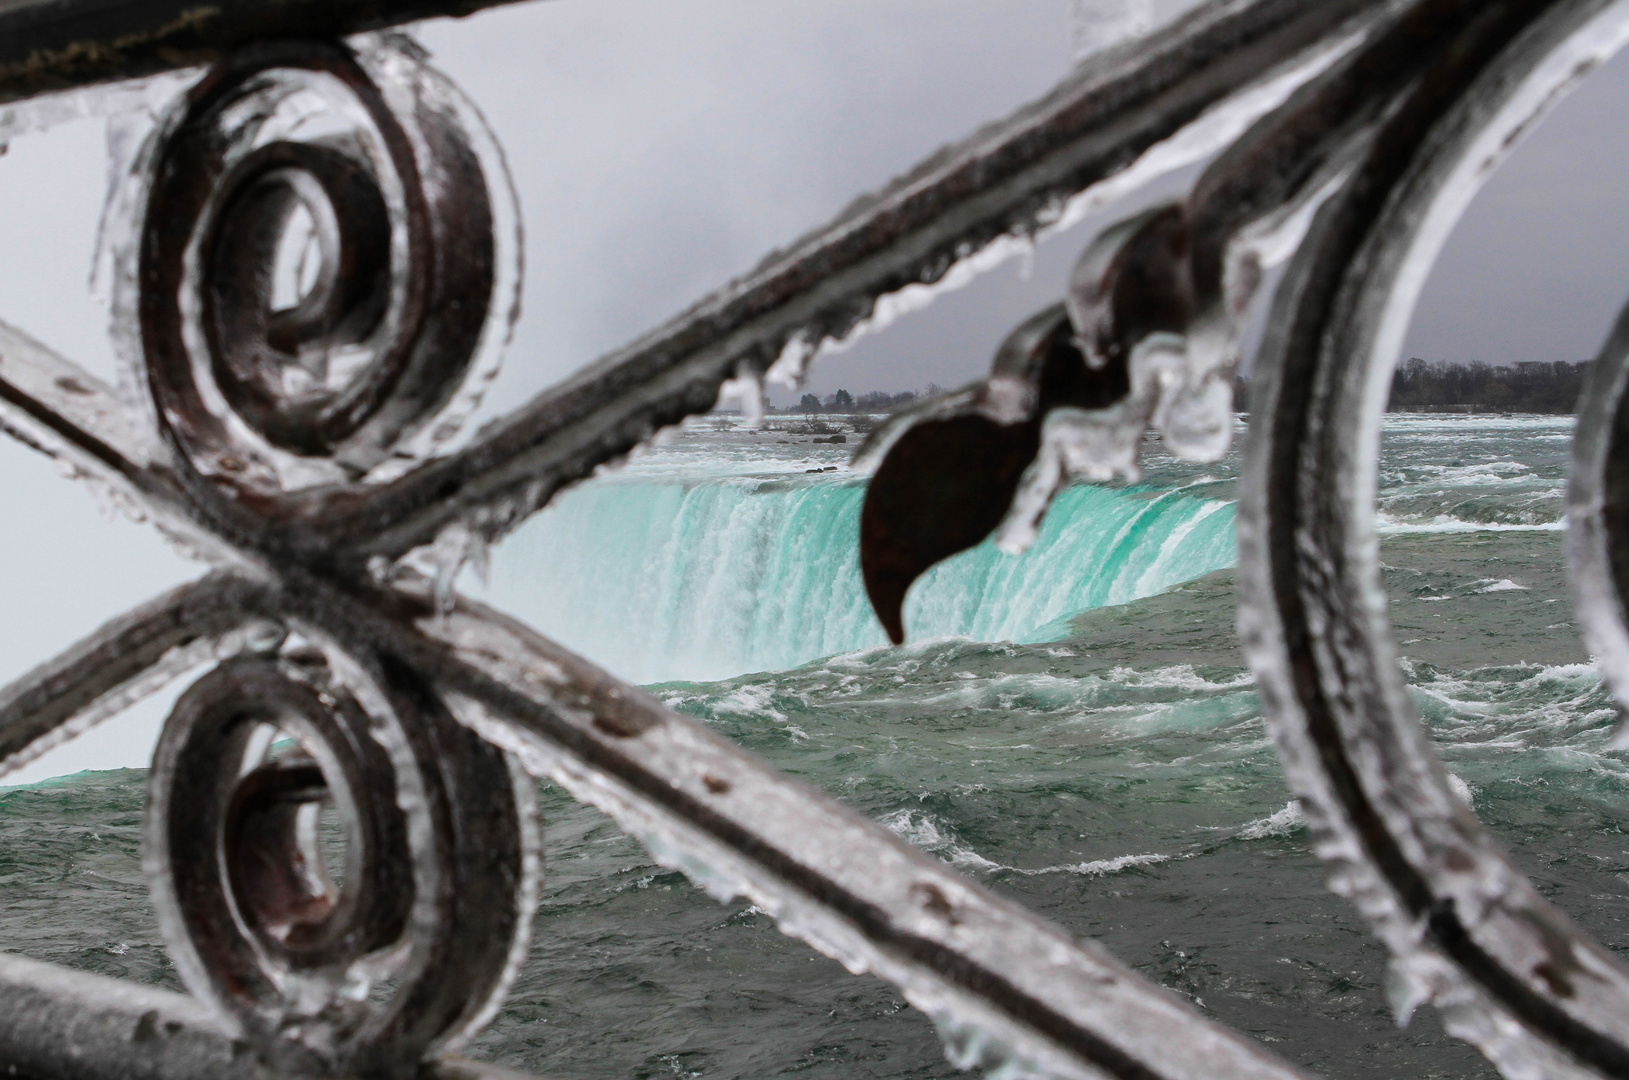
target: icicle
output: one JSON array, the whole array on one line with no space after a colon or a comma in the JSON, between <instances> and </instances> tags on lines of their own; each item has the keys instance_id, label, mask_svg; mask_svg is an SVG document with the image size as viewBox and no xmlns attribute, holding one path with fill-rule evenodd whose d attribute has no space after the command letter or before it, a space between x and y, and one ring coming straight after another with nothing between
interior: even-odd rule
<instances>
[{"instance_id":1,"label":"icicle","mask_svg":"<svg viewBox=\"0 0 1629 1080\"><path fill-rule=\"evenodd\" d=\"M738 405L747 430L762 429L767 408L762 374L746 360L737 365L736 376L721 385L715 409L723 410L733 403Z\"/></svg>"},{"instance_id":2,"label":"icicle","mask_svg":"<svg viewBox=\"0 0 1629 1080\"><path fill-rule=\"evenodd\" d=\"M1384 993L1399 1028L1407 1027L1415 1011L1422 1005L1432 1000L1440 962L1427 954L1417 953L1407 957L1394 957L1388 964L1384 984Z\"/></svg>"},{"instance_id":3,"label":"icicle","mask_svg":"<svg viewBox=\"0 0 1629 1080\"><path fill-rule=\"evenodd\" d=\"M395 579L396 563L388 557L383 555L374 555L369 558L366 565L366 569L370 579L378 586L387 586Z\"/></svg>"},{"instance_id":4,"label":"icicle","mask_svg":"<svg viewBox=\"0 0 1629 1080\"><path fill-rule=\"evenodd\" d=\"M467 547L466 563L474 574L479 584L485 589L490 583L490 546L479 534L472 531L470 534L472 538Z\"/></svg>"},{"instance_id":5,"label":"icicle","mask_svg":"<svg viewBox=\"0 0 1629 1080\"><path fill-rule=\"evenodd\" d=\"M809 364L817 350L819 336L800 332L790 337L777 358L768 369L765 378L769 381L790 389L800 389L807 374Z\"/></svg>"},{"instance_id":6,"label":"icicle","mask_svg":"<svg viewBox=\"0 0 1629 1080\"><path fill-rule=\"evenodd\" d=\"M455 598L454 587L459 574L466 565L470 566L482 583L486 583L489 564L489 541L485 532L469 523L460 521L449 525L442 529L432 543L415 549L400 561L407 566L424 574L432 583L432 596L436 610L444 615L453 609ZM395 579L397 568L378 558L369 562L370 575L382 583Z\"/></svg>"}]
</instances>

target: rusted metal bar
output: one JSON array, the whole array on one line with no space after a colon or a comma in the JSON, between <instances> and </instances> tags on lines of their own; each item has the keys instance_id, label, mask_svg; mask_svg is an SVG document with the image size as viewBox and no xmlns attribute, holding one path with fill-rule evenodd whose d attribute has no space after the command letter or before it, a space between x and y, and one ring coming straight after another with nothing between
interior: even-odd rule
<instances>
[{"instance_id":1,"label":"rusted metal bar","mask_svg":"<svg viewBox=\"0 0 1629 1080\"><path fill-rule=\"evenodd\" d=\"M221 573L184 587L100 631L63 658L0 693L0 731L37 729L39 716L62 716L99 686L107 693L118 675L96 676L93 668L125 646L148 656L191 618L195 630L275 621L408 666L446 695L456 717L486 739L518 755L532 774L557 780L579 798L597 805L719 898L747 895L791 932L852 967L890 979L986 1066L1006 1056L1043 1067L1052 1075L1089 1077L1293 1080L1303 1074L1121 965L1097 944L1078 940L968 879L826 794L783 776L767 763L493 610L465 601L448 613L436 610L426 581L410 581L388 594L358 594L294 570L273 585Z\"/></svg>"},{"instance_id":2,"label":"rusted metal bar","mask_svg":"<svg viewBox=\"0 0 1629 1080\"><path fill-rule=\"evenodd\" d=\"M241 550L219 540L189 495L175 469L169 449L150 434L141 432L128 407L112 387L16 328L0 321L0 431L58 461L67 476L95 485L106 504L143 516L151 516L164 534L196 555L224 565L246 565Z\"/></svg>"},{"instance_id":3,"label":"rusted metal bar","mask_svg":"<svg viewBox=\"0 0 1629 1080\"><path fill-rule=\"evenodd\" d=\"M75 645L0 690L0 774L15 769L63 740L82 733L97 720L115 712L132 697L145 696L193 664L210 658L219 638L237 628L244 620L231 596L242 588L230 575L215 574L177 588L109 622Z\"/></svg>"},{"instance_id":4,"label":"rusted metal bar","mask_svg":"<svg viewBox=\"0 0 1629 1080\"><path fill-rule=\"evenodd\" d=\"M1477 1044L1506 1074L1629 1076L1629 971L1543 899L1454 793L1396 662L1375 538L1373 493L1386 388L1426 267L1485 178L1546 109L1629 39L1629 3L1587 0L1545 4L1504 0L1485 4L1436 63L1389 111L1351 182L1324 206L1281 285L1270 332L1257 360L1239 518L1241 631L1286 772L1339 889L1358 903L1392 953L1399 998L1406 1009L1430 1000L1443 1010L1447 1029Z\"/></svg>"},{"instance_id":5,"label":"rusted metal bar","mask_svg":"<svg viewBox=\"0 0 1629 1080\"><path fill-rule=\"evenodd\" d=\"M1456 89L1460 84L1442 60L1485 11L1480 0L1416 0L1393 7L1358 45L1244 132L1203 171L1186 199L1148 208L1099 233L1077 262L1062 300L1024 323L999 350L989 380L894 415L868 443L864 455L875 465L861 517L860 562L873 608L896 644L903 641L902 605L911 582L937 562L994 534L997 545L1013 554L1033 544L1050 503L1068 484L1136 478L1147 433L1158 433L1167 451L1184 460L1210 463L1227 451L1235 427L1233 393L1248 312L1265 277L1302 238L1321 202L1341 189L1392 111L1426 78ZM1543 5L1528 5L1505 20L1518 26L1543 13Z\"/></svg>"},{"instance_id":6,"label":"rusted metal bar","mask_svg":"<svg viewBox=\"0 0 1629 1080\"><path fill-rule=\"evenodd\" d=\"M716 897L744 896L778 919L782 928L857 971L869 970L894 984L937 1023L953 1051L966 1047L965 1065L994 1070L1008 1060L1047 1076L1283 1080L1302 1075L1261 1046L1216 1024L1188 1002L1132 972L1094 941L1078 939L972 881L821 791L796 782L696 721L679 715L513 621L471 602L444 616L424 608L413 628L387 626L369 605L344 618L369 619L368 639L402 651L442 689L459 718L577 796L606 810L665 862L682 870Z\"/></svg>"},{"instance_id":7,"label":"rusted metal bar","mask_svg":"<svg viewBox=\"0 0 1629 1080\"><path fill-rule=\"evenodd\" d=\"M460 454L428 464L338 517L345 532L368 538L358 552L393 557L429 540L450 521L472 521L496 535L543 504L555 491L632 448L658 428L712 407L721 383L743 365L760 373L788 351L810 351L871 316L878 298L912 285L937 282L956 264L1003 237L1034 235L1059 219L1070 198L1131 166L1141 155L1247 87L1347 33L1390 6L1379 0L1217 0L1142 42L1090 60L1048 95L928 158L878 193L858 200L838 217L664 325L537 397Z\"/></svg>"},{"instance_id":8,"label":"rusted metal bar","mask_svg":"<svg viewBox=\"0 0 1629 1080\"><path fill-rule=\"evenodd\" d=\"M253 41L292 37L311 39L333 38L439 16L462 17L516 0L175 0L15 0L0 7L0 104L44 93L212 63L234 49Z\"/></svg>"},{"instance_id":9,"label":"rusted metal bar","mask_svg":"<svg viewBox=\"0 0 1629 1080\"><path fill-rule=\"evenodd\" d=\"M1257 1044L1216 1024L1182 999L1126 968L1094 942L1080 940L968 879L820 790L786 777L762 759L488 607L462 600L450 612L435 607L429 582L408 580L387 596L357 594L295 572L271 589L244 582L240 601L257 616L285 618L348 649L372 650L408 666L440 690L460 722L517 756L534 775L555 779L578 798L606 810L669 865L679 868L720 900L745 895L779 920L783 929L859 971L870 970L894 983L972 1055L967 1063L991 1067L1010 1059L1061 1077L1287 1080L1303 1075Z\"/></svg>"},{"instance_id":10,"label":"rusted metal bar","mask_svg":"<svg viewBox=\"0 0 1629 1080\"><path fill-rule=\"evenodd\" d=\"M71 1077L75 1080L294 1080L294 1076L268 1070L205 1006L190 997L126 981L75 971L9 954L0 956L0 1070L0 1074L30 1080ZM418 1080L526 1080L510 1070L451 1056L425 1063Z\"/></svg>"}]
</instances>

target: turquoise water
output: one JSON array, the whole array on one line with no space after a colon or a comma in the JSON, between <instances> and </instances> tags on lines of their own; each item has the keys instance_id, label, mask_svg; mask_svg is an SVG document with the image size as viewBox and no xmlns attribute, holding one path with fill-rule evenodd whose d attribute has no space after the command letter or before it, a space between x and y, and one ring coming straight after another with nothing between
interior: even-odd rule
<instances>
[{"instance_id":1,"label":"turquoise water","mask_svg":"<svg viewBox=\"0 0 1629 1080\"><path fill-rule=\"evenodd\" d=\"M702 458L690 473L678 472L662 451L622 472L572 490L526 524L493 554L491 596L505 608L633 682L708 679L790 668L820 657L880 646L887 640L866 601L855 546L865 478L845 468L851 448L794 442L800 452L765 465L740 453L760 436L692 429L672 455ZM1137 600L1234 563L1232 483L1201 475L1173 487L1157 482L1124 489L1078 486L1059 497L1034 548L1022 558L1005 557L989 541L930 570L907 597L906 624L912 638L956 637L1034 643L1067 634L1067 618L1086 609ZM721 460L740 471L718 475ZM807 473L836 463L837 472Z\"/></svg>"},{"instance_id":2,"label":"turquoise water","mask_svg":"<svg viewBox=\"0 0 1629 1080\"><path fill-rule=\"evenodd\" d=\"M1138 488L1075 488L1058 507L1036 552L1014 560L980 549L941 569L911 597L911 643L889 649L863 616L849 538L861 480L843 468L852 445L815 444L793 432L752 435L707 425L578 490L495 552L489 596L613 669L647 681L661 698L1077 934L1097 936L1135 968L1307 1068L1332 1078L1493 1077L1476 1053L1444 1036L1428 1009L1399 1032L1383 1000L1384 955L1352 910L1328 892L1278 767L1233 630L1233 460L1201 469L1158 458ZM1605 745L1616 714L1570 623L1559 527L1570 422L1562 418L1433 417L1389 419L1379 501L1392 616L1415 700L1450 769L1466 783L1476 809L1545 894L1614 949L1629 911L1629 858L1623 828L1629 757ZM897 1078L953 1076L930 1026L886 986L813 954L747 905L721 906L651 861L608 820L546 787L547 873L530 959L508 1003L471 1051L548 1077ZM168 985L176 984L145 901L136 848L143 773L132 769L0 794L0 871L7 889L5 941L35 956Z\"/></svg>"}]
</instances>

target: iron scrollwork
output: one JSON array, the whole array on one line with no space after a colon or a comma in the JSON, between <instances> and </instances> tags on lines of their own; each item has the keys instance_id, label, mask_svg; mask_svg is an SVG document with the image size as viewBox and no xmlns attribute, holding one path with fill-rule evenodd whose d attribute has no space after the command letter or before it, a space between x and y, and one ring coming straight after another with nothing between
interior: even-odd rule
<instances>
[{"instance_id":1,"label":"iron scrollwork","mask_svg":"<svg viewBox=\"0 0 1629 1080\"><path fill-rule=\"evenodd\" d=\"M27 72L0 71L4 96L212 61L156 127L117 194L119 340L141 407L18 331L0 327L0 426L140 511L216 570L105 627L0 693L0 762L10 769L172 678L207 665L167 721L151 775L144 858L169 949L197 1002L1 957L0 1058L39 1075L499 1075L450 1055L493 1011L524 952L542 858L529 778L548 777L598 806L718 898L746 896L819 950L890 980L937 1022L958 1065L1053 1076L1290 1078L1297 1070L1080 942L524 627L451 591L448 570L586 474L732 389L750 396L765 377L798 378L813 353L913 291L942 287L1163 169L1210 160L1188 198L1126 219L1089 245L1063 301L1023 324L1002 348L989 381L928 404L879 432L861 540L870 595L897 641L905 589L923 568L991 533L1021 549L1061 484L1133 472L1147 430L1196 458L1226 449L1242 317L1273 266L1285 265L1259 356L1241 518L1242 629L1276 739L1322 854L1393 952L1403 1011L1429 1000L1510 1075L1629 1075L1629 974L1535 895L1453 794L1402 690L1382 609L1371 514L1380 396L1422 268L1489 166L1560 93L1629 38L1629 3L1604 0L1212 0L1161 32L1087 62L1046 98L952 148L679 317L460 444L456 430L492 369L514 316L514 215L500 158L474 110L405 38L337 39L439 9L330 6L313 35L295 10L212 9L176 23L163 5L127 5L126 53L83 62L59 40ZM1598 363L1579 438L1571 511L1580 614L1625 702L1622 567L1624 330ZM312 284L280 303L272 267L289 220L311 219ZM0 13L54 42L35 4Z\"/></svg>"}]
</instances>

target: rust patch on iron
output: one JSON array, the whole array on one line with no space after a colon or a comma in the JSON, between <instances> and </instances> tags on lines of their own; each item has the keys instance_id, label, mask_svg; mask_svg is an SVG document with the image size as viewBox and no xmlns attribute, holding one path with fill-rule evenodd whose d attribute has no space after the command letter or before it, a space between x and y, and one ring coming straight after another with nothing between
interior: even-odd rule
<instances>
[{"instance_id":1,"label":"rust patch on iron","mask_svg":"<svg viewBox=\"0 0 1629 1080\"><path fill-rule=\"evenodd\" d=\"M910 891L910 896L924 908L953 926L961 923L960 916L942 889L934 883L919 881L912 885Z\"/></svg>"}]
</instances>

